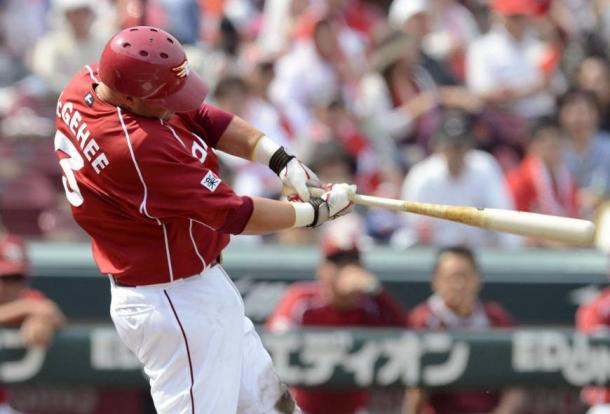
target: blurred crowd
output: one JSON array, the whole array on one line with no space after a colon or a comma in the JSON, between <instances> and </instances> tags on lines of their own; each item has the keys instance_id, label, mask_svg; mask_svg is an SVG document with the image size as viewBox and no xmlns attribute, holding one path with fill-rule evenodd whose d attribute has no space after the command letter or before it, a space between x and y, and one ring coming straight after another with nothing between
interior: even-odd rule
<instances>
[{"instance_id":1,"label":"blurred crowd","mask_svg":"<svg viewBox=\"0 0 610 414\"><path fill-rule=\"evenodd\" d=\"M311 166L324 181L356 183L361 193L428 202L512 209L591 219L610 196L610 0L29 0L1 0L0 9L0 218L9 231L26 237L53 240L77 240L85 237L71 219L63 192L61 173L53 153L53 116L59 91L82 65L95 63L107 39L120 28L141 24L154 25L168 30L187 46L192 67L210 83L209 101L249 121ZM414 244L440 246L456 244L510 248L544 244L442 221L372 209L359 212L360 222L369 240L403 248ZM224 155L225 177L240 194L279 196L279 181L267 168ZM302 232L279 235L286 242L305 243L312 237Z\"/></svg>"}]
</instances>

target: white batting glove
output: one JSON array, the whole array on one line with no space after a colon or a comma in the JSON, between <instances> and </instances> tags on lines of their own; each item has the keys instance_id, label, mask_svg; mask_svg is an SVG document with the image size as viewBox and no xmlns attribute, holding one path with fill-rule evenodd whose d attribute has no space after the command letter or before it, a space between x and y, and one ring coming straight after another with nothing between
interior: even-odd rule
<instances>
[{"instance_id":1,"label":"white batting glove","mask_svg":"<svg viewBox=\"0 0 610 414\"><path fill-rule=\"evenodd\" d=\"M266 165L280 177L288 196L296 192L302 201L309 201L311 196L308 187L314 187L321 188L322 185L316 174L298 160L294 156L287 153L285 149L266 136L262 136L255 146L253 159L261 163Z\"/></svg>"},{"instance_id":2,"label":"white batting glove","mask_svg":"<svg viewBox=\"0 0 610 414\"><path fill-rule=\"evenodd\" d=\"M308 202L314 207L314 217L311 223L307 227L317 227L326 222L337 218L352 212L352 201L357 189L356 185L343 184L328 184L324 186L326 192L319 198L313 198Z\"/></svg>"},{"instance_id":3,"label":"white batting glove","mask_svg":"<svg viewBox=\"0 0 610 414\"><path fill-rule=\"evenodd\" d=\"M296 191L296 192L301 200L306 202L310 200L311 195L308 187L322 188L322 183L314 172L295 158L292 158L280 172L279 176L284 186L290 191Z\"/></svg>"}]
</instances>

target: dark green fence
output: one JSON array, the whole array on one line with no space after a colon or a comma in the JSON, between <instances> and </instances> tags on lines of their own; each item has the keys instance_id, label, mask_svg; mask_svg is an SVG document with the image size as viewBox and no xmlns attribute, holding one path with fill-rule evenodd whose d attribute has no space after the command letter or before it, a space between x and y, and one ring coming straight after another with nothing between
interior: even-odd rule
<instances>
[{"instance_id":1,"label":"dark green fence","mask_svg":"<svg viewBox=\"0 0 610 414\"><path fill-rule=\"evenodd\" d=\"M283 380L290 384L339 388L359 387L419 385L431 388L477 388L494 389L511 385L559 386L579 387L588 384L610 384L610 337L591 338L566 330L513 330L475 333L416 332L383 329L379 330L317 330L275 336L263 332L263 341L273 357L276 368ZM137 361L121 343L111 326L83 327L71 327L60 334L48 350L23 348L17 331L0 331L0 383L16 385L28 384L93 386L100 387L145 387L146 383Z\"/></svg>"}]
</instances>

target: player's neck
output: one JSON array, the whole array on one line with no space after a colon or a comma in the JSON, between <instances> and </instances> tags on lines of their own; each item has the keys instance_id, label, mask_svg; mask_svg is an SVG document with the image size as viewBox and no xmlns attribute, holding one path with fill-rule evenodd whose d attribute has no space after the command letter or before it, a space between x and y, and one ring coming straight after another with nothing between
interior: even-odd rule
<instances>
[{"instance_id":1,"label":"player's neck","mask_svg":"<svg viewBox=\"0 0 610 414\"><path fill-rule=\"evenodd\" d=\"M114 106L122 106L120 98L109 88L103 83L99 83L95 89L97 97L104 102Z\"/></svg>"}]
</instances>

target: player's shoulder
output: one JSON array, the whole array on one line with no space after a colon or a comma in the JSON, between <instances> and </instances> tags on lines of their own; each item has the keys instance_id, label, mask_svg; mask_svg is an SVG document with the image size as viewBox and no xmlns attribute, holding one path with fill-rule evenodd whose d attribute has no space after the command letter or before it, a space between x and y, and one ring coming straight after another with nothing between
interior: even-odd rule
<instances>
[{"instance_id":1,"label":"player's shoulder","mask_svg":"<svg viewBox=\"0 0 610 414\"><path fill-rule=\"evenodd\" d=\"M489 319L492 326L495 327L510 327L515 325L514 319L510 314L503 306L496 302L492 301L487 301L483 303L483 306L485 313Z\"/></svg>"}]
</instances>

